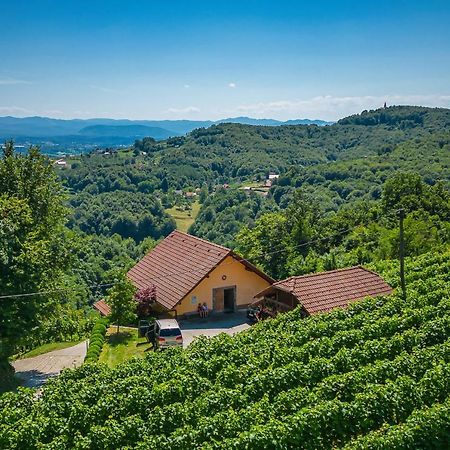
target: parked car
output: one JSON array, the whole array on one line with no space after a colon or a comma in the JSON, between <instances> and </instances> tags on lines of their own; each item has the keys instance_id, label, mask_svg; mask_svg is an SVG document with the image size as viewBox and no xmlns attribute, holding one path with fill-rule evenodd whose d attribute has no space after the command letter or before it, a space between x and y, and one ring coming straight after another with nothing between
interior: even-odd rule
<instances>
[{"instance_id":1,"label":"parked car","mask_svg":"<svg viewBox=\"0 0 450 450\"><path fill-rule=\"evenodd\" d=\"M275 317L277 312L270 309L270 308L258 305L256 306L250 306L247 310L247 316L248 320L252 322L256 322L267 319L268 318Z\"/></svg>"},{"instance_id":2,"label":"parked car","mask_svg":"<svg viewBox=\"0 0 450 450\"><path fill-rule=\"evenodd\" d=\"M250 306L247 310L247 319L248 319L252 322L257 322L258 320L259 312L260 314L261 308L258 306Z\"/></svg>"},{"instance_id":3,"label":"parked car","mask_svg":"<svg viewBox=\"0 0 450 450\"><path fill-rule=\"evenodd\" d=\"M162 319L155 321L154 326L149 329L146 335L148 341L153 343L154 349L164 349L170 347L179 346L183 346L183 339L181 331L178 322L174 319Z\"/></svg>"}]
</instances>

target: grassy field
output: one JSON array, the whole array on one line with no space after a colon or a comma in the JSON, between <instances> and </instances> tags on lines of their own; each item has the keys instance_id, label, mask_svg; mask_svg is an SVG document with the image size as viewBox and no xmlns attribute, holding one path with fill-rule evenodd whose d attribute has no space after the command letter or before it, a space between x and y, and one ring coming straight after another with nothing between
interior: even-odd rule
<instances>
[{"instance_id":1,"label":"grassy field","mask_svg":"<svg viewBox=\"0 0 450 450\"><path fill-rule=\"evenodd\" d=\"M151 347L147 342L145 338L139 338L137 332L137 328L120 327L120 332L116 335L116 327L114 326L108 329L104 346L99 358L99 362L104 363L111 367L114 367L120 363L129 359L135 356L144 356L145 354Z\"/></svg>"},{"instance_id":2,"label":"grassy field","mask_svg":"<svg viewBox=\"0 0 450 450\"><path fill-rule=\"evenodd\" d=\"M177 209L177 207L166 209L166 212L174 218L176 222L177 228L179 231L186 232L194 221L198 214L200 209L200 205L197 201L192 204L192 211L181 211Z\"/></svg>"},{"instance_id":3,"label":"grassy field","mask_svg":"<svg viewBox=\"0 0 450 450\"><path fill-rule=\"evenodd\" d=\"M22 359L34 357L46 353L57 350L59 350L73 346L77 344L82 341L74 341L70 342L59 342L44 344L26 353L19 355L12 359Z\"/></svg>"}]
</instances>

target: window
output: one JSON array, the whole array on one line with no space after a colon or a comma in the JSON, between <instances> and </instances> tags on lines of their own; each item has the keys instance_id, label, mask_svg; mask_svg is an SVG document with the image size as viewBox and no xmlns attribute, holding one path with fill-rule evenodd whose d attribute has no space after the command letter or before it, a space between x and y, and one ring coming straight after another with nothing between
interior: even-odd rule
<instances>
[{"instance_id":1,"label":"window","mask_svg":"<svg viewBox=\"0 0 450 450\"><path fill-rule=\"evenodd\" d=\"M167 328L165 329L161 329L159 335L162 337L168 337L177 336L181 335L181 332L179 328Z\"/></svg>"}]
</instances>

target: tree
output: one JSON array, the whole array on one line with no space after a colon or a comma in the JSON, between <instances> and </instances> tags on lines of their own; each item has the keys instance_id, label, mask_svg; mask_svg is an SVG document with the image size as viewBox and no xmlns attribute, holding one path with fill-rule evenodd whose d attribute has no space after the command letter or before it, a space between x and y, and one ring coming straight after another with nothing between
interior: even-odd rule
<instances>
[{"instance_id":1,"label":"tree","mask_svg":"<svg viewBox=\"0 0 450 450\"><path fill-rule=\"evenodd\" d=\"M140 290L135 294L135 299L138 303L137 307L138 317L146 317L150 315L152 306L156 301L156 285L152 285L148 287Z\"/></svg>"},{"instance_id":2,"label":"tree","mask_svg":"<svg viewBox=\"0 0 450 450\"><path fill-rule=\"evenodd\" d=\"M255 222L255 226L251 229L245 225L236 237L237 245L236 250L257 265L264 271L273 277L279 279L286 276L285 263L288 253L289 242L287 239L288 235L287 228L287 219L282 213L269 213L263 215Z\"/></svg>"},{"instance_id":3,"label":"tree","mask_svg":"<svg viewBox=\"0 0 450 450\"><path fill-rule=\"evenodd\" d=\"M167 178L164 177L161 182L161 190L165 193L167 193L169 188L169 184Z\"/></svg>"},{"instance_id":4,"label":"tree","mask_svg":"<svg viewBox=\"0 0 450 450\"><path fill-rule=\"evenodd\" d=\"M72 261L67 244L64 225L66 216L65 199L61 185L57 179L51 162L41 154L38 147L31 147L26 155L15 154L13 143L8 141L5 146L0 165L0 296L8 296L0 299L0 360L4 361L10 356L21 339L28 335L31 329L39 323L40 319L50 313L62 299L63 274L69 267ZM21 296L21 295L39 292L34 295Z\"/></svg>"},{"instance_id":5,"label":"tree","mask_svg":"<svg viewBox=\"0 0 450 450\"><path fill-rule=\"evenodd\" d=\"M134 321L136 318L136 311L137 305L134 297L136 289L129 279L123 274L119 274L113 287L108 291L108 295L106 299L107 304L110 306L111 310L110 316L111 322L117 324L117 334L120 330L120 325Z\"/></svg>"}]
</instances>

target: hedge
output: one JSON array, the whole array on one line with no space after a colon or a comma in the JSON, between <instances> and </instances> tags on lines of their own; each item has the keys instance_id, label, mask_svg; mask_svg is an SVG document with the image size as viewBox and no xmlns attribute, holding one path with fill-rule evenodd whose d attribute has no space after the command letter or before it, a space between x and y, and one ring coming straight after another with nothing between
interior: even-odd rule
<instances>
[{"instance_id":1,"label":"hedge","mask_svg":"<svg viewBox=\"0 0 450 450\"><path fill-rule=\"evenodd\" d=\"M101 352L105 341L105 337L107 328L109 324L109 318L100 318L95 323L91 333L89 341L89 345L86 356L84 362L94 362L98 361Z\"/></svg>"}]
</instances>

